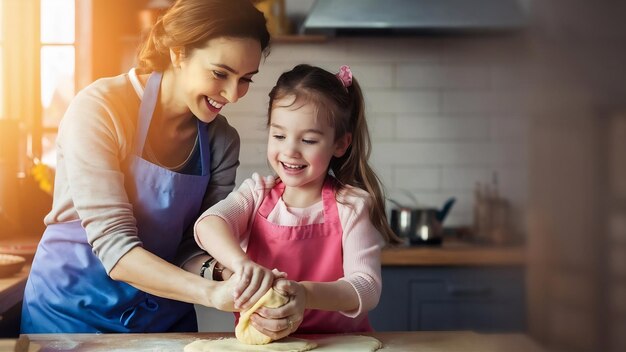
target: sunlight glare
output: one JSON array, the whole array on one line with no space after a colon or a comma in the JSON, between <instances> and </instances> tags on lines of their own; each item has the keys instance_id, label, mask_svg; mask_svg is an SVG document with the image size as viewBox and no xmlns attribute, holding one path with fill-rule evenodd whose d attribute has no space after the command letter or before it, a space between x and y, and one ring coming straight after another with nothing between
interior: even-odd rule
<instances>
[{"instance_id":1,"label":"sunlight glare","mask_svg":"<svg viewBox=\"0 0 626 352\"><path fill-rule=\"evenodd\" d=\"M75 36L74 19L75 15L74 0L41 0L41 39L42 43L73 44Z\"/></svg>"}]
</instances>

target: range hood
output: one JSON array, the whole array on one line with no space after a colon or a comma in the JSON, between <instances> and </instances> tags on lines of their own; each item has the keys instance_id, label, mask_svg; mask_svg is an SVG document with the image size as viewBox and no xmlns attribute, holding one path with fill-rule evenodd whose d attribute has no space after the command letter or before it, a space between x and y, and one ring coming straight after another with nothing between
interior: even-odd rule
<instances>
[{"instance_id":1,"label":"range hood","mask_svg":"<svg viewBox=\"0 0 626 352\"><path fill-rule=\"evenodd\" d=\"M405 34L474 32L507 31L519 29L525 24L525 14L517 0L317 0L311 9L300 30L304 34L345 35L356 34Z\"/></svg>"}]
</instances>

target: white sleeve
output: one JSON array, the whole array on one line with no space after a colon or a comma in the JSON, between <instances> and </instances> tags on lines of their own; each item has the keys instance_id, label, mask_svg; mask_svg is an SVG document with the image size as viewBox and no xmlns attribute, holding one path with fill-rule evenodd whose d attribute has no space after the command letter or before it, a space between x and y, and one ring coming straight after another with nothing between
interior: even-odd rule
<instances>
[{"instance_id":1,"label":"white sleeve","mask_svg":"<svg viewBox=\"0 0 626 352\"><path fill-rule=\"evenodd\" d=\"M273 178L262 178L256 173L250 178L245 180L237 190L231 193L224 199L220 201L205 211L197 220L196 224L204 218L208 216L218 216L224 220L238 238L244 249L247 244L250 229L256 213L264 197L273 186ZM197 243L200 243L194 229L194 235Z\"/></svg>"},{"instance_id":2,"label":"white sleeve","mask_svg":"<svg viewBox=\"0 0 626 352\"><path fill-rule=\"evenodd\" d=\"M380 258L381 250L384 245L384 240L380 233L371 222L369 215L370 196L362 190L353 190L358 192L351 191L345 204L337 203L340 218L343 229L343 265L344 275L343 280L351 284L357 292L359 299L359 308L353 311L340 312L349 317L356 317L369 311L377 305L381 295L382 285L381 265Z\"/></svg>"}]
</instances>

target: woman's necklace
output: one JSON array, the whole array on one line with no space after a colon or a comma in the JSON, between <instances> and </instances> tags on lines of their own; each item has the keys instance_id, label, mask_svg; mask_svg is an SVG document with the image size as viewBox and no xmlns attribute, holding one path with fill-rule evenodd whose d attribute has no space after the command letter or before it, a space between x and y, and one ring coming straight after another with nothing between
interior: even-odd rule
<instances>
[{"instance_id":1,"label":"woman's necklace","mask_svg":"<svg viewBox=\"0 0 626 352\"><path fill-rule=\"evenodd\" d=\"M197 134L193 146L190 152L187 156L186 159L179 164L174 166L168 166L159 161L157 156L153 149L149 140L147 142L146 151L146 156L148 160L157 165L163 168L168 169L172 171L178 171L184 168L187 163L189 162L198 146L198 136Z\"/></svg>"}]
</instances>

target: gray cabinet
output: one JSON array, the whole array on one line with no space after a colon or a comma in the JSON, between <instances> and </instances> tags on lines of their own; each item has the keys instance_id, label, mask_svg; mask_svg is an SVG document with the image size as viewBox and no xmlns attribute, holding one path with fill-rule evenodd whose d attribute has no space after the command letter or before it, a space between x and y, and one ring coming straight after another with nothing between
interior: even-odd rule
<instances>
[{"instance_id":1,"label":"gray cabinet","mask_svg":"<svg viewBox=\"0 0 626 352\"><path fill-rule=\"evenodd\" d=\"M526 312L524 288L524 272L522 267L408 267L383 267L383 292L379 304L369 315L373 328L377 331L460 330L471 330L489 332L523 331L526 327Z\"/></svg>"}]
</instances>

